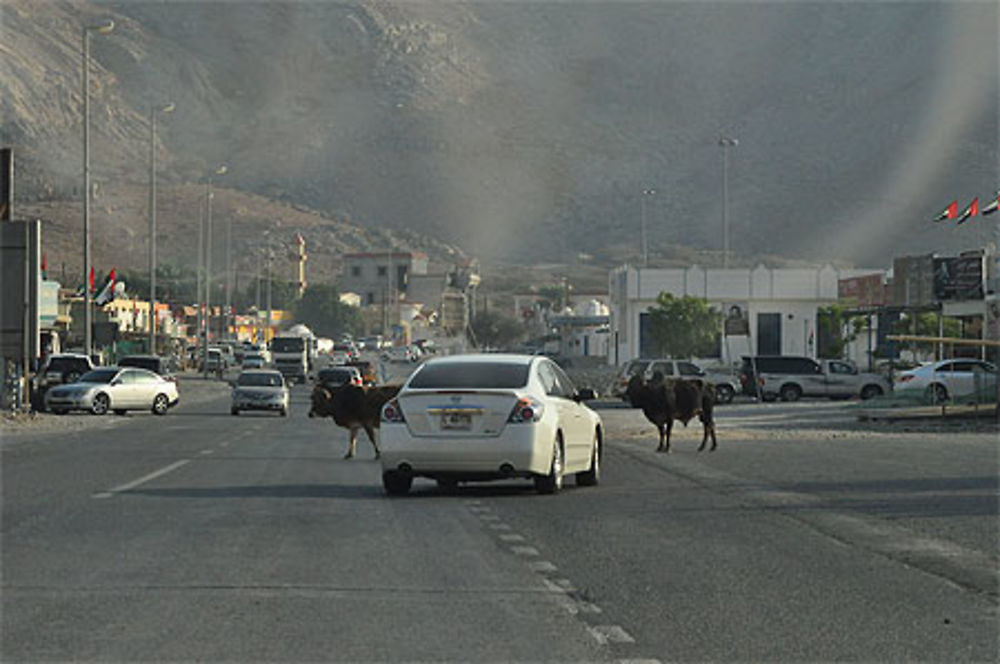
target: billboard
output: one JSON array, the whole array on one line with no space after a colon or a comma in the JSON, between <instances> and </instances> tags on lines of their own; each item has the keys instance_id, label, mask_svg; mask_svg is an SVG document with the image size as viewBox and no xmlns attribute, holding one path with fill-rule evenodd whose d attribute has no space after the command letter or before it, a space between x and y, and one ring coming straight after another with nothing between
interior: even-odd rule
<instances>
[{"instance_id":1,"label":"billboard","mask_svg":"<svg viewBox=\"0 0 1000 664\"><path fill-rule=\"evenodd\" d=\"M933 261L934 269L933 286L935 298L942 301L947 300L980 300L984 298L984 256L979 252L955 257L935 258Z\"/></svg>"},{"instance_id":2,"label":"billboard","mask_svg":"<svg viewBox=\"0 0 1000 664\"><path fill-rule=\"evenodd\" d=\"M40 275L40 244L41 222L37 220L31 222L19 221L0 221L0 282L3 286L0 302L0 350L3 358L18 359L27 358L29 362L38 356L40 339L38 304Z\"/></svg>"},{"instance_id":3,"label":"billboard","mask_svg":"<svg viewBox=\"0 0 1000 664\"><path fill-rule=\"evenodd\" d=\"M748 302L729 302L723 303L722 308L724 316L724 330L725 336L749 336L749 321Z\"/></svg>"},{"instance_id":4,"label":"billboard","mask_svg":"<svg viewBox=\"0 0 1000 664\"><path fill-rule=\"evenodd\" d=\"M922 256L896 257L893 262L893 278L891 292L891 305L899 307L927 307L935 305L933 284L934 280L934 258L932 254Z\"/></svg>"},{"instance_id":5,"label":"billboard","mask_svg":"<svg viewBox=\"0 0 1000 664\"><path fill-rule=\"evenodd\" d=\"M881 273L872 273L874 274L838 280L838 299L844 304L848 306L866 308L883 306L887 304L887 290Z\"/></svg>"}]
</instances>

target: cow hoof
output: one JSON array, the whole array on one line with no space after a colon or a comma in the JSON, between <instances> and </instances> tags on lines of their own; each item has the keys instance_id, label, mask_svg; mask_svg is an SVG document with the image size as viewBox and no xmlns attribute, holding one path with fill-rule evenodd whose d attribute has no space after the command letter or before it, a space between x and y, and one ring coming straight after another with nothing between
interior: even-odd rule
<instances>
[{"instance_id":1,"label":"cow hoof","mask_svg":"<svg viewBox=\"0 0 1000 664\"><path fill-rule=\"evenodd\" d=\"M350 459L353 458L354 455L351 453L349 452L343 457L346 461L346 459Z\"/></svg>"}]
</instances>

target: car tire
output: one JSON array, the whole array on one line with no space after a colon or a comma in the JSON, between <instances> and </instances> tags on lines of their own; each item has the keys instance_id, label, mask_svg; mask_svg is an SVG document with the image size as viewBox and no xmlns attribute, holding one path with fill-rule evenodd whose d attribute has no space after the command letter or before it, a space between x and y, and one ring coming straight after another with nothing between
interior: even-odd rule
<instances>
[{"instance_id":1,"label":"car tire","mask_svg":"<svg viewBox=\"0 0 1000 664\"><path fill-rule=\"evenodd\" d=\"M235 408L231 408L231 415L236 416L238 416L240 412L239 409Z\"/></svg>"},{"instance_id":2,"label":"car tire","mask_svg":"<svg viewBox=\"0 0 1000 664\"><path fill-rule=\"evenodd\" d=\"M868 400L883 395L883 389L877 385L867 385L861 390L860 397L863 400Z\"/></svg>"},{"instance_id":3,"label":"car tire","mask_svg":"<svg viewBox=\"0 0 1000 664\"><path fill-rule=\"evenodd\" d=\"M161 416L166 414L169 408L169 399L166 394L161 393L154 398L151 410L153 414Z\"/></svg>"},{"instance_id":4,"label":"car tire","mask_svg":"<svg viewBox=\"0 0 1000 664\"><path fill-rule=\"evenodd\" d=\"M110 400L107 394L103 393L99 393L94 396L90 410L93 415L103 415L107 413L110 407Z\"/></svg>"},{"instance_id":5,"label":"car tire","mask_svg":"<svg viewBox=\"0 0 1000 664\"><path fill-rule=\"evenodd\" d=\"M561 439L557 439L553 447L552 459L548 475L539 475L534 477L534 482L535 488L538 493L547 495L554 494L561 490L563 486L564 453Z\"/></svg>"},{"instance_id":6,"label":"car tire","mask_svg":"<svg viewBox=\"0 0 1000 664\"><path fill-rule=\"evenodd\" d=\"M397 471L385 471L382 476L383 487L387 494L391 496L402 496L407 494L411 488L413 479L412 475L401 473Z\"/></svg>"},{"instance_id":7,"label":"car tire","mask_svg":"<svg viewBox=\"0 0 1000 664\"><path fill-rule=\"evenodd\" d=\"M949 397L947 388L943 385L938 383L935 383L928 386L926 393L929 399L932 404L940 404L946 402Z\"/></svg>"},{"instance_id":8,"label":"car tire","mask_svg":"<svg viewBox=\"0 0 1000 664\"><path fill-rule=\"evenodd\" d=\"M722 404L727 404L733 401L735 394L735 390L730 385L724 384L718 384L716 387L716 402Z\"/></svg>"},{"instance_id":9,"label":"car tire","mask_svg":"<svg viewBox=\"0 0 1000 664\"><path fill-rule=\"evenodd\" d=\"M595 432L592 448L591 463L590 468L586 471L576 473L575 477L575 481L578 486L594 486L600 483L601 466L600 468L602 450L599 433Z\"/></svg>"},{"instance_id":10,"label":"car tire","mask_svg":"<svg viewBox=\"0 0 1000 664\"><path fill-rule=\"evenodd\" d=\"M779 395L782 401L789 402L796 402L802 397L802 389L797 385L793 384L783 385Z\"/></svg>"},{"instance_id":11,"label":"car tire","mask_svg":"<svg viewBox=\"0 0 1000 664\"><path fill-rule=\"evenodd\" d=\"M127 410L125 409L114 409L114 414L119 416L123 416L127 414Z\"/></svg>"}]
</instances>

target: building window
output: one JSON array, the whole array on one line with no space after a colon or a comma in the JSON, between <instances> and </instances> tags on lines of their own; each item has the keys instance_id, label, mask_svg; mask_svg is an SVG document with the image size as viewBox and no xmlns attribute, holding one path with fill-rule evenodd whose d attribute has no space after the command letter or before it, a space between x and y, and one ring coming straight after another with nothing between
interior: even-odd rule
<instances>
[{"instance_id":1,"label":"building window","mask_svg":"<svg viewBox=\"0 0 1000 664\"><path fill-rule=\"evenodd\" d=\"M361 275L361 267L359 266L352 266L351 269L351 276L354 277L360 277Z\"/></svg>"},{"instance_id":2,"label":"building window","mask_svg":"<svg viewBox=\"0 0 1000 664\"><path fill-rule=\"evenodd\" d=\"M377 276L382 277L386 276L386 272L387 268L384 266L378 266L377 269Z\"/></svg>"},{"instance_id":3,"label":"building window","mask_svg":"<svg viewBox=\"0 0 1000 664\"><path fill-rule=\"evenodd\" d=\"M368 304L374 304L375 300L374 293L370 292L368 292L366 296L367 305Z\"/></svg>"}]
</instances>

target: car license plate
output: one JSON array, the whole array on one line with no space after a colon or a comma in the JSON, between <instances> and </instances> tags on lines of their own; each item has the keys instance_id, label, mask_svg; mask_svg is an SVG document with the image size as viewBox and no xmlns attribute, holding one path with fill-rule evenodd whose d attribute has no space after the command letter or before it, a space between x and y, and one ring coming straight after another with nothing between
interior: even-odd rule
<instances>
[{"instance_id":1,"label":"car license plate","mask_svg":"<svg viewBox=\"0 0 1000 664\"><path fill-rule=\"evenodd\" d=\"M452 412L441 414L441 430L467 430L471 429L472 416L471 413L460 413Z\"/></svg>"}]
</instances>

